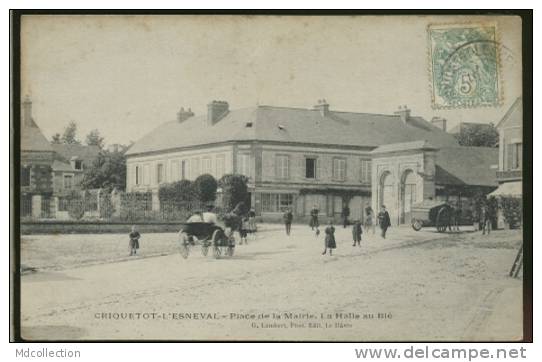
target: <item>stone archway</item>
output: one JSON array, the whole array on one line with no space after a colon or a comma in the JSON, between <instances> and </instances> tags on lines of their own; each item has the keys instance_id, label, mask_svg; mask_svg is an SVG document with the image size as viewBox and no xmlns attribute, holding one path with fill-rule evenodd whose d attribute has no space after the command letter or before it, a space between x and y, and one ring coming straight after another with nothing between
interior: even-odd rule
<instances>
[{"instance_id":1,"label":"stone archway","mask_svg":"<svg viewBox=\"0 0 542 362\"><path fill-rule=\"evenodd\" d=\"M401 186L400 188L401 192L400 205L400 224L410 223L411 219L411 209L413 204L417 202L417 196L416 192L417 186L417 176L415 172L408 168L403 174L401 178Z\"/></svg>"},{"instance_id":2,"label":"stone archway","mask_svg":"<svg viewBox=\"0 0 542 362\"><path fill-rule=\"evenodd\" d=\"M394 191L395 183L394 176L389 171L385 171L381 176L379 186L380 190L379 195L379 203L377 206L377 211L381 205L385 205L389 212L394 208L395 201L394 203Z\"/></svg>"}]
</instances>

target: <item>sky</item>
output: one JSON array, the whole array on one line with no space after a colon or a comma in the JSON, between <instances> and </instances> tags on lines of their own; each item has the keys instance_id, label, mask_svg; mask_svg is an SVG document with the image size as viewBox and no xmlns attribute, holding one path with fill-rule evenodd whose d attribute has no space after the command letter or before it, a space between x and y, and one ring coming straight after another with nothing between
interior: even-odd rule
<instances>
[{"instance_id":1,"label":"sky","mask_svg":"<svg viewBox=\"0 0 542 362\"><path fill-rule=\"evenodd\" d=\"M234 109L263 105L310 108L324 97L332 110L391 114L401 105L408 105L413 115L422 116L428 120L435 116L447 118L449 129L461 121L497 123L521 92L521 21L514 17L436 17L346 16L342 17L232 16L47 16L25 15L22 20L21 41L21 96L29 95L33 102L33 117L47 138L62 130L72 120L78 124L80 140L92 129L99 129L107 144L135 142L160 124L175 119L178 109L191 107L196 115L205 114L209 101L224 100ZM429 24L463 23L467 22L496 24L501 46L499 68L502 84L502 102L500 106L471 109L433 110L431 100L427 30Z\"/></svg>"}]
</instances>

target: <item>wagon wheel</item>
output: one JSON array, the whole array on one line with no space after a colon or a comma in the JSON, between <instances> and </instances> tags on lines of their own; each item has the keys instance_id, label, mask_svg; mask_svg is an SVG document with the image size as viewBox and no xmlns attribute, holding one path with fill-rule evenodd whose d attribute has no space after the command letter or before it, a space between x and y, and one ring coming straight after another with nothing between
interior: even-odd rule
<instances>
[{"instance_id":1,"label":"wagon wheel","mask_svg":"<svg viewBox=\"0 0 542 362\"><path fill-rule=\"evenodd\" d=\"M231 245L229 247L228 245L227 251L227 255L230 257L232 257L234 254L235 247Z\"/></svg>"},{"instance_id":2,"label":"wagon wheel","mask_svg":"<svg viewBox=\"0 0 542 362\"><path fill-rule=\"evenodd\" d=\"M216 259L220 258L222 251L221 253L221 249L220 246L213 246L213 254L215 258Z\"/></svg>"},{"instance_id":3,"label":"wagon wheel","mask_svg":"<svg viewBox=\"0 0 542 362\"><path fill-rule=\"evenodd\" d=\"M449 214L448 209L444 208L443 208L438 211L438 212L436 220L436 227L438 232L445 232L448 224L449 222Z\"/></svg>"},{"instance_id":4,"label":"wagon wheel","mask_svg":"<svg viewBox=\"0 0 542 362\"><path fill-rule=\"evenodd\" d=\"M203 242L201 248L201 252L203 256L207 256L208 255L209 245L210 245L207 241Z\"/></svg>"},{"instance_id":5,"label":"wagon wheel","mask_svg":"<svg viewBox=\"0 0 542 362\"><path fill-rule=\"evenodd\" d=\"M414 229L414 230L418 231L422 229L423 225L423 224L422 220L416 219L414 219L412 225Z\"/></svg>"},{"instance_id":6,"label":"wagon wheel","mask_svg":"<svg viewBox=\"0 0 542 362\"><path fill-rule=\"evenodd\" d=\"M188 256L189 254L189 243L188 236L187 234L183 232L180 236L181 250L181 255L185 260Z\"/></svg>"}]
</instances>

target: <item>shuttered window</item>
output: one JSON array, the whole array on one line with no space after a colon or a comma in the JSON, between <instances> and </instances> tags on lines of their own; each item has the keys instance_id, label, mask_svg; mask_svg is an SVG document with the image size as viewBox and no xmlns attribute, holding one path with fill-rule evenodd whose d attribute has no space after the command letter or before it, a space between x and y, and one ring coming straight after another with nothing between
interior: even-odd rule
<instances>
[{"instance_id":1,"label":"shuttered window","mask_svg":"<svg viewBox=\"0 0 542 362\"><path fill-rule=\"evenodd\" d=\"M371 164L371 160L363 159L360 162L360 181L363 183L370 183L371 181L371 169L372 165Z\"/></svg>"},{"instance_id":2,"label":"shuttered window","mask_svg":"<svg viewBox=\"0 0 542 362\"><path fill-rule=\"evenodd\" d=\"M344 181L346 178L346 159L342 158L334 158L333 161L333 179L337 181Z\"/></svg>"},{"instance_id":3,"label":"shuttered window","mask_svg":"<svg viewBox=\"0 0 542 362\"><path fill-rule=\"evenodd\" d=\"M276 166L276 174L277 178L282 179L288 179L289 177L289 156L287 155L277 155L275 156Z\"/></svg>"}]
</instances>

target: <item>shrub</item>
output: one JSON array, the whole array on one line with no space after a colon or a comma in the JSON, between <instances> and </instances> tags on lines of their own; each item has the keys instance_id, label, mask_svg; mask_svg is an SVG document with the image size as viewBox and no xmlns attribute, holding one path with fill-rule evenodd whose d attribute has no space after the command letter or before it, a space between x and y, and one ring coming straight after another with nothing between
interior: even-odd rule
<instances>
[{"instance_id":1,"label":"shrub","mask_svg":"<svg viewBox=\"0 0 542 362\"><path fill-rule=\"evenodd\" d=\"M196 178L194 182L194 187L197 197L200 202L205 203L214 202L216 199L216 194L218 185L216 179L212 175L208 174L203 174Z\"/></svg>"},{"instance_id":2,"label":"shrub","mask_svg":"<svg viewBox=\"0 0 542 362\"><path fill-rule=\"evenodd\" d=\"M501 197L501 204L505 221L506 221L510 228L513 229L520 227L522 220L522 202L521 198L513 197Z\"/></svg>"},{"instance_id":3,"label":"shrub","mask_svg":"<svg viewBox=\"0 0 542 362\"><path fill-rule=\"evenodd\" d=\"M220 179L218 184L222 190L222 205L223 209L227 212L233 210L240 202L245 202L248 196L248 187L247 185L248 179L246 176L237 174L227 174Z\"/></svg>"},{"instance_id":4,"label":"shrub","mask_svg":"<svg viewBox=\"0 0 542 362\"><path fill-rule=\"evenodd\" d=\"M176 182L164 184L161 185L158 192L160 202L191 203L196 200L197 193L193 182L188 180L182 180Z\"/></svg>"}]
</instances>

